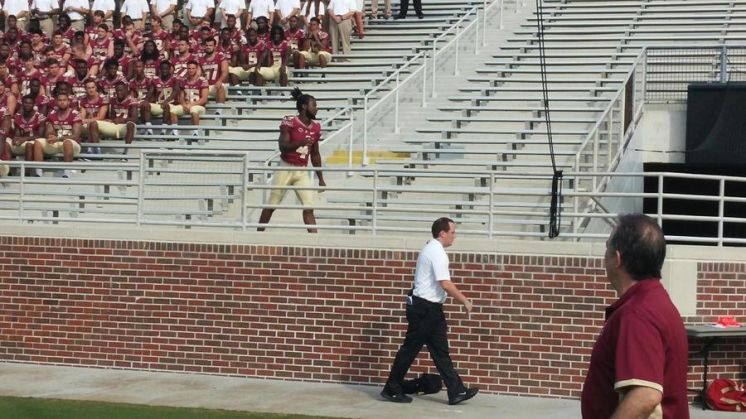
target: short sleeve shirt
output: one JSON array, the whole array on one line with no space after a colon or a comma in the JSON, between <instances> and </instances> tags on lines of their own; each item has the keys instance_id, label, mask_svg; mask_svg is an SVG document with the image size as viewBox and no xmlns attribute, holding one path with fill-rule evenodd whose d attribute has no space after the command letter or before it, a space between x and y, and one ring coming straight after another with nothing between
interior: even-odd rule
<instances>
[{"instance_id":1,"label":"short sleeve shirt","mask_svg":"<svg viewBox=\"0 0 746 419\"><path fill-rule=\"evenodd\" d=\"M242 46L242 52L247 64L250 66L255 66L262 54L265 49L265 44L259 40L256 44L252 45L248 43Z\"/></svg>"},{"instance_id":2,"label":"short sleeve shirt","mask_svg":"<svg viewBox=\"0 0 746 419\"><path fill-rule=\"evenodd\" d=\"M43 128L46 121L45 116L38 112L34 112L32 116L28 119L23 116L23 112L17 112L13 119L14 127L14 135L20 137L35 137L40 131L43 135Z\"/></svg>"},{"instance_id":3,"label":"short sleeve shirt","mask_svg":"<svg viewBox=\"0 0 746 419\"><path fill-rule=\"evenodd\" d=\"M187 103L195 102L199 100L201 95L201 91L209 86L205 78L199 77L194 81L190 81L186 79L182 81L182 89L184 93Z\"/></svg>"},{"instance_id":4,"label":"short sleeve shirt","mask_svg":"<svg viewBox=\"0 0 746 419\"><path fill-rule=\"evenodd\" d=\"M101 95L97 95L96 99L91 99L85 96L80 100L80 105L81 109L85 109L87 118L93 118L97 116L100 111L101 107L108 106L108 99Z\"/></svg>"},{"instance_id":5,"label":"short sleeve shirt","mask_svg":"<svg viewBox=\"0 0 746 419\"><path fill-rule=\"evenodd\" d=\"M259 17L268 17L274 12L275 8L274 2L271 0L252 0L249 5L248 9L252 16L252 19L255 19Z\"/></svg>"},{"instance_id":6,"label":"short sleeve shirt","mask_svg":"<svg viewBox=\"0 0 746 419\"><path fill-rule=\"evenodd\" d=\"M441 243L436 239L432 239L422 249L418 257L416 268L413 295L435 303L443 303L447 296L439 282L445 280L450 280L449 263L448 257Z\"/></svg>"},{"instance_id":7,"label":"short sleeve shirt","mask_svg":"<svg viewBox=\"0 0 746 419\"><path fill-rule=\"evenodd\" d=\"M303 167L307 166L310 148L320 140L321 136L321 127L318 122L312 121L310 125L306 125L296 116L287 116L281 121L280 128L288 128L290 144L300 142L307 138L312 140L308 146L299 147L292 151L288 152L281 153L281 159L285 162L295 166Z\"/></svg>"},{"instance_id":8,"label":"short sleeve shirt","mask_svg":"<svg viewBox=\"0 0 746 419\"><path fill-rule=\"evenodd\" d=\"M199 18L204 17L207 13L208 8L214 8L215 4L213 0L189 0L185 8L190 10L191 16L195 18Z\"/></svg>"},{"instance_id":9,"label":"short sleeve shirt","mask_svg":"<svg viewBox=\"0 0 746 419\"><path fill-rule=\"evenodd\" d=\"M68 109L66 114L61 113L56 109L49 114L48 122L51 123L55 132L58 137L70 136L73 132L73 128L75 124L79 124L82 122L79 111L72 109Z\"/></svg>"},{"instance_id":10,"label":"short sleeve shirt","mask_svg":"<svg viewBox=\"0 0 746 419\"><path fill-rule=\"evenodd\" d=\"M581 411L584 419L610 417L618 405L623 389L632 386L650 387L663 393L660 409L664 419L689 419L689 410L686 385L687 379L688 342L683 322L678 311L658 279L646 279L639 281L618 300L606 310L606 322L593 348L590 365L583 388L581 399Z\"/></svg>"}]
</instances>

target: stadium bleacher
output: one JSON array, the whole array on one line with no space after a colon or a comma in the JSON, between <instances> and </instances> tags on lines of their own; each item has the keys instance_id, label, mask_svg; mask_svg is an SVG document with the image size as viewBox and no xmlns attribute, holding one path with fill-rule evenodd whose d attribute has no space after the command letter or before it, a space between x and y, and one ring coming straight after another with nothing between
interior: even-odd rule
<instances>
[{"instance_id":1,"label":"stadium bleacher","mask_svg":"<svg viewBox=\"0 0 746 419\"><path fill-rule=\"evenodd\" d=\"M353 39L353 53L335 58L327 68L291 69L287 88L271 83L261 87L245 84L229 87L226 104L209 103L198 127L180 120L180 135L156 133L171 126L153 125L156 135L145 135L140 125L134 142L124 147L121 141L102 141L103 161L45 164L53 174L67 166L77 171L61 190L45 176L41 179L11 177L0 179L0 219L27 222L85 222L140 223L253 228L268 192L267 180L277 162L277 128L280 118L295 111L288 94L295 86L317 97L327 139L322 152L331 168L329 186L316 211L322 230L403 231L426 228L431 214L451 215L467 226L466 231L538 236L545 234L549 201L547 176L551 177L537 40L536 11L518 9L518 4L464 0L436 0L428 4L425 19L367 20L365 39ZM746 1L545 0L543 12L548 87L557 168L579 170L596 164L577 160L593 130L610 132L621 122L612 120L619 107L609 112L645 47L663 46L670 49L660 65L648 57L643 78L667 73L678 58L685 63L703 61L702 78L720 70L707 68L713 57L686 48L740 43L746 36ZM278 228L300 228L297 206L287 199L273 225ZM616 149L602 141L597 151L610 161ZM385 104L367 115L369 102ZM498 31L498 18L514 31ZM433 44L438 40L438 59L432 60ZM365 126L370 146L360 144ZM564 223L563 229L577 231L577 227ZM368 161L368 152L383 155ZM197 137L181 135L199 129ZM355 170L357 160L364 162L363 169ZM516 176L510 181L493 175ZM544 174L536 177L519 175L528 173ZM663 81L656 88L668 89Z\"/></svg>"}]
</instances>

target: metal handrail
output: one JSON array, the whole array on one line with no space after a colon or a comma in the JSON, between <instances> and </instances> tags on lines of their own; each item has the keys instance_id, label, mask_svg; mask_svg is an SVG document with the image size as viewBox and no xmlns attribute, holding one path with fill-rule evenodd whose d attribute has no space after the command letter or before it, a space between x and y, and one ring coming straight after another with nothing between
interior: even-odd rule
<instances>
[{"instance_id":1,"label":"metal handrail","mask_svg":"<svg viewBox=\"0 0 746 419\"><path fill-rule=\"evenodd\" d=\"M353 172L370 179L366 184L353 186L330 186L323 188L315 186L286 186L287 190L323 190L353 193L357 198L347 203L318 205L313 207L318 211L354 212L349 217L367 219L369 225L361 226L320 225L321 229L364 231L377 234L388 231L411 231L422 228L411 220L421 221L435 214L449 213L463 224L462 233L488 236L541 237L530 232L500 230L499 226L512 223L504 217L518 217L523 220L536 219L531 225L543 225L546 216L540 211L532 212L514 208L507 204L502 208L494 204L510 202L498 197L525 196L534 197L541 202L548 202L551 192L543 188L502 188L503 181L514 179L536 179L544 186L551 177L549 173L507 174L501 171L442 171L442 178L448 178L456 174L489 177L488 186L466 189L462 186L432 185L402 189L386 180L396 176L415 177L432 172L420 169L392 169L327 167L326 172ZM28 220L45 221L103 222L145 225L210 226L245 229L257 227L258 223L249 220L249 210L263 208L265 203L247 199L251 190L267 191L278 187L260 182L248 182L248 174L282 170L306 171L310 168L274 167L250 164L246 153L210 153L206 155L228 155L241 165L237 186L242 186L232 199L242 205L237 217L222 220L211 218L183 220L153 218L144 209L145 205L163 201L162 197L152 201L145 192L145 175L136 181L93 181L77 182L73 179L67 179L73 184L105 186L114 183L120 187L137 188L137 194L127 194L125 202L101 197L82 200L85 204L138 207L130 213L135 219L105 219L93 213L88 217L41 216L29 215L28 203L43 208L54 208L55 203L68 203L69 207L56 208L58 212L85 213L85 209L78 208L75 199L60 200L59 195L47 197L31 190L22 195L20 200L6 199L0 193L0 202L18 202L18 214L0 213L0 219L24 222ZM718 215L700 215L666 214L660 204L656 215L659 221L674 220L717 222L719 226L717 238L677 237L676 240L695 242L711 242L719 245L743 242L740 238L724 237L724 223L746 224L746 217L725 216L724 207L726 203L745 203L746 197L726 196L725 182L746 183L745 177L663 172L641 173L611 172L571 172L565 174L564 181L576 183L584 179L608 177L617 178L657 178L660 184L669 179L691 179L717 181L720 185L718 195L690 194L663 192L662 188L655 192L607 192L590 190L582 191L567 190L566 198L587 197L599 200L606 198L662 199L683 199L706 202L718 202L719 208ZM404 191L412 192L436 193L442 196L472 194L471 202L461 197L463 208L454 208L448 203L424 206L405 202L397 204L394 198L381 199L384 193ZM193 153L164 151L152 153L144 153L140 162L141 173L156 172L158 168L146 169L149 156L166 158ZM564 217L612 220L617 213L591 213L567 211ZM36 180L61 182L53 178L31 179L20 176L2 179L5 183L32 184ZM603 237L596 233L568 231L562 236L570 239ZM68 163L66 167L93 170L101 164ZM306 228L301 224L270 224L278 228ZM302 209L300 205L286 204L277 208ZM349 215L331 214L331 218L343 219ZM24 166L24 162L7 162L13 166ZM401 224L396 229L382 221ZM473 227L482 224L490 225L488 229ZM179 209L165 214L179 215ZM199 187L199 178L193 182ZM368 218L361 214L370 213Z\"/></svg>"}]
</instances>

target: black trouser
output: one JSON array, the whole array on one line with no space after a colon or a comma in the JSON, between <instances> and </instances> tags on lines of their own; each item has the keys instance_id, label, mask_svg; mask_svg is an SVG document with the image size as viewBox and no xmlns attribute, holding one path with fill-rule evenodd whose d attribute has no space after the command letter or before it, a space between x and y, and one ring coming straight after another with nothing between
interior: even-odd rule
<instances>
[{"instance_id":1,"label":"black trouser","mask_svg":"<svg viewBox=\"0 0 746 419\"><path fill-rule=\"evenodd\" d=\"M399 14L402 16L406 16L408 10L409 4L409 0L401 0L400 3L400 9ZM422 14L421 0L413 0L413 4L416 14Z\"/></svg>"},{"instance_id":2,"label":"black trouser","mask_svg":"<svg viewBox=\"0 0 746 419\"><path fill-rule=\"evenodd\" d=\"M413 295L413 305L406 305L406 315L408 322L408 327L405 339L396 356L386 385L391 393L401 392L401 384L408 370L420 351L423 345L426 344L437 369L448 388L449 396L465 391L462 380L454 368L449 353L449 346L447 338L447 325L441 304L433 303Z\"/></svg>"}]
</instances>

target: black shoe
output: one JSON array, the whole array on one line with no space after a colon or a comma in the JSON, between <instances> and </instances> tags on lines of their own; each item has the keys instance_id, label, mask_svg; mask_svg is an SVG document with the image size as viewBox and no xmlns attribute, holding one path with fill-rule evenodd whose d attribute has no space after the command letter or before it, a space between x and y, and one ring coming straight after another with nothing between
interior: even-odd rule
<instances>
[{"instance_id":1,"label":"black shoe","mask_svg":"<svg viewBox=\"0 0 746 419\"><path fill-rule=\"evenodd\" d=\"M418 19L422 19L424 18L424 14L422 13L417 13L417 17Z\"/></svg>"},{"instance_id":2,"label":"black shoe","mask_svg":"<svg viewBox=\"0 0 746 419\"><path fill-rule=\"evenodd\" d=\"M479 388L469 388L464 391L453 396L449 396L448 405L455 405L472 398L479 392Z\"/></svg>"},{"instance_id":3,"label":"black shoe","mask_svg":"<svg viewBox=\"0 0 746 419\"><path fill-rule=\"evenodd\" d=\"M395 21L396 20L405 19L406 17L407 16L402 14L398 14L394 16Z\"/></svg>"},{"instance_id":4,"label":"black shoe","mask_svg":"<svg viewBox=\"0 0 746 419\"><path fill-rule=\"evenodd\" d=\"M397 393L391 394L385 389L379 394L385 399L392 402L399 403L411 403L413 399L410 397L402 393Z\"/></svg>"}]
</instances>

